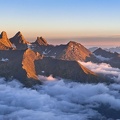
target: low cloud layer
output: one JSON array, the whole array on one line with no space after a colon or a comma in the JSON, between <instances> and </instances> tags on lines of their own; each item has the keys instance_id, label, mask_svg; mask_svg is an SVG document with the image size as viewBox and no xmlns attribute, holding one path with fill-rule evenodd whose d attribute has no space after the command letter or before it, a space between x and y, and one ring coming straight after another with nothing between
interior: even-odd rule
<instances>
[{"instance_id":1,"label":"low cloud layer","mask_svg":"<svg viewBox=\"0 0 120 120\"><path fill-rule=\"evenodd\" d=\"M94 55L95 57L101 61L108 61L112 58L106 58L100 55Z\"/></svg>"},{"instance_id":2,"label":"low cloud layer","mask_svg":"<svg viewBox=\"0 0 120 120\"><path fill-rule=\"evenodd\" d=\"M115 112L120 111L120 85L118 84L114 84L107 86L103 84L84 84L72 82L70 82L63 80L59 80L59 82L56 78L55 81L49 81L45 81L43 85L39 85L34 87L34 89L26 88L23 87L20 83L15 80L10 82L6 82L2 77L0 80L0 120L62 120L82 120L95 119L99 120L104 118L107 119L112 118L116 119L120 118L120 117L115 114L111 115ZM107 107L107 112L104 112L106 113L100 111L104 106L103 111L106 110L106 105ZM44 77L43 76L44 80L48 80L50 78ZM109 115L109 109L113 111ZM51 76L50 80L51 80L52 76Z\"/></svg>"},{"instance_id":3,"label":"low cloud layer","mask_svg":"<svg viewBox=\"0 0 120 120\"><path fill-rule=\"evenodd\" d=\"M102 63L98 64L90 62L79 62L87 68L96 73L100 73L101 74L110 76L112 79L118 82L120 82L120 69L118 68L114 68L109 65L110 64Z\"/></svg>"}]
</instances>

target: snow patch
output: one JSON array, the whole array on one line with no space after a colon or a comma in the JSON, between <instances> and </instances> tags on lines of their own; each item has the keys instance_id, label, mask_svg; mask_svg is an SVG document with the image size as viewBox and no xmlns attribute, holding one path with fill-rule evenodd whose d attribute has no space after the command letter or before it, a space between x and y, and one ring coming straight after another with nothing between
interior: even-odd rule
<instances>
[{"instance_id":1,"label":"snow patch","mask_svg":"<svg viewBox=\"0 0 120 120\"><path fill-rule=\"evenodd\" d=\"M16 48L15 44L12 44L12 47L16 49Z\"/></svg>"},{"instance_id":2,"label":"snow patch","mask_svg":"<svg viewBox=\"0 0 120 120\"><path fill-rule=\"evenodd\" d=\"M1 60L2 62L6 62L10 60L7 58L2 58Z\"/></svg>"},{"instance_id":3,"label":"snow patch","mask_svg":"<svg viewBox=\"0 0 120 120\"><path fill-rule=\"evenodd\" d=\"M45 73L45 71L40 71L43 73Z\"/></svg>"}]
</instances>

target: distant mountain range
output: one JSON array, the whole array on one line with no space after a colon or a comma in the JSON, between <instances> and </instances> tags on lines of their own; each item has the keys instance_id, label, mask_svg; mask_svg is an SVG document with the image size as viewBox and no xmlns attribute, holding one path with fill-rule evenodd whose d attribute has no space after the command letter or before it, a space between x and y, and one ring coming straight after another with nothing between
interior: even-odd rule
<instances>
[{"instance_id":1,"label":"distant mountain range","mask_svg":"<svg viewBox=\"0 0 120 120\"><path fill-rule=\"evenodd\" d=\"M89 51L89 50L79 43L72 41L64 45L58 45L56 46L48 44L46 40L42 37L37 37L36 41L31 43L27 41L24 37L21 32L15 33L17 34L13 37L9 39L7 36L6 32L2 32L0 36L0 76L11 79L15 78L19 80L25 85L25 86L30 87L33 85L38 83L41 84L41 83L38 79L38 75L49 76L49 75L53 75L53 77L58 77L76 81L81 82L90 82L94 83L103 81L105 79L100 76L86 68L85 66L81 65L79 61L85 61L102 62L99 58L98 56L100 55L103 57L107 57L107 58L119 60L119 54L117 53L110 53L106 51L99 48L93 53ZM109 61L112 65L117 66L113 62Z\"/></svg>"},{"instance_id":2,"label":"distant mountain range","mask_svg":"<svg viewBox=\"0 0 120 120\"><path fill-rule=\"evenodd\" d=\"M120 53L120 46L118 47L106 48L103 49L110 52L111 52L115 53L114 52ZM93 52L99 48L100 47L93 47L89 48L90 51Z\"/></svg>"}]
</instances>

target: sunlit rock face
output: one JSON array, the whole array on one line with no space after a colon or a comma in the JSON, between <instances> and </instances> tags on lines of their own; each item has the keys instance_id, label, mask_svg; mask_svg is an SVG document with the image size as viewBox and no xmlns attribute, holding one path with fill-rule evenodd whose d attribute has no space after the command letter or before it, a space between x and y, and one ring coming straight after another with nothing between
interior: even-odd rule
<instances>
[{"instance_id":1,"label":"sunlit rock face","mask_svg":"<svg viewBox=\"0 0 120 120\"><path fill-rule=\"evenodd\" d=\"M0 36L0 50L7 50L12 49L12 44L9 40L7 36L7 33L4 31L3 31Z\"/></svg>"},{"instance_id":2,"label":"sunlit rock face","mask_svg":"<svg viewBox=\"0 0 120 120\"><path fill-rule=\"evenodd\" d=\"M58 57L58 58L68 60L76 60L85 61L88 56L89 58L92 53L82 45L79 43L72 41L70 41L66 46L66 47L61 53Z\"/></svg>"},{"instance_id":3,"label":"sunlit rock face","mask_svg":"<svg viewBox=\"0 0 120 120\"><path fill-rule=\"evenodd\" d=\"M22 64L22 68L27 72L27 76L28 78L37 80L38 79L35 69L34 61L37 60L43 59L42 58L42 57L39 53L35 52L30 49L28 49L24 52L23 57Z\"/></svg>"},{"instance_id":4,"label":"sunlit rock face","mask_svg":"<svg viewBox=\"0 0 120 120\"><path fill-rule=\"evenodd\" d=\"M37 53L32 51L33 50L28 49L26 50L14 50L0 51L0 76L4 77L8 79L12 79L13 78L17 79L21 82L26 86L28 87L32 86L37 83L39 84L39 81L38 81L36 73L34 69L34 60L41 58L39 57L41 56Z\"/></svg>"}]
</instances>

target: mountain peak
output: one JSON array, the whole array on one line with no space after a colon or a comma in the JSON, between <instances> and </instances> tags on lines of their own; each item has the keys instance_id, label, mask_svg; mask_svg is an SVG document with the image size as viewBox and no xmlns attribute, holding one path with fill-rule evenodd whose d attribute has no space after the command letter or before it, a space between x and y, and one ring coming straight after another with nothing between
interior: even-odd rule
<instances>
[{"instance_id":1,"label":"mountain peak","mask_svg":"<svg viewBox=\"0 0 120 120\"><path fill-rule=\"evenodd\" d=\"M18 31L14 37L18 38L19 37L23 42L27 42L26 41L24 37L20 31Z\"/></svg>"},{"instance_id":2,"label":"mountain peak","mask_svg":"<svg viewBox=\"0 0 120 120\"><path fill-rule=\"evenodd\" d=\"M40 45L43 45L47 46L48 44L46 40L41 36L42 37L37 37L37 40L34 42Z\"/></svg>"},{"instance_id":3,"label":"mountain peak","mask_svg":"<svg viewBox=\"0 0 120 120\"><path fill-rule=\"evenodd\" d=\"M69 41L67 45L71 46L72 45L79 46L83 46L81 44L74 41L70 41L70 43Z\"/></svg>"},{"instance_id":4,"label":"mountain peak","mask_svg":"<svg viewBox=\"0 0 120 120\"><path fill-rule=\"evenodd\" d=\"M27 48L27 44L30 42L26 41L26 40L20 31L16 33L14 37L10 38L11 43L15 45L17 49L26 49Z\"/></svg>"},{"instance_id":5,"label":"mountain peak","mask_svg":"<svg viewBox=\"0 0 120 120\"><path fill-rule=\"evenodd\" d=\"M79 43L72 41L70 41L66 46L65 50L61 53L60 57L63 59L68 60L76 60L85 61L87 57L89 57L92 53L82 45Z\"/></svg>"},{"instance_id":6,"label":"mountain peak","mask_svg":"<svg viewBox=\"0 0 120 120\"><path fill-rule=\"evenodd\" d=\"M4 31L3 30L0 36L1 39L7 39L7 33Z\"/></svg>"},{"instance_id":7,"label":"mountain peak","mask_svg":"<svg viewBox=\"0 0 120 120\"><path fill-rule=\"evenodd\" d=\"M117 53L113 53L109 51L107 51L101 48L99 48L93 52L95 55L101 55L103 57L110 58L120 55Z\"/></svg>"},{"instance_id":8,"label":"mountain peak","mask_svg":"<svg viewBox=\"0 0 120 120\"><path fill-rule=\"evenodd\" d=\"M19 30L16 34L16 35L21 36L22 36L22 34Z\"/></svg>"}]
</instances>

